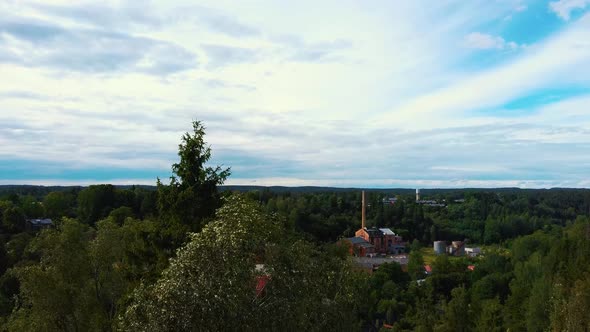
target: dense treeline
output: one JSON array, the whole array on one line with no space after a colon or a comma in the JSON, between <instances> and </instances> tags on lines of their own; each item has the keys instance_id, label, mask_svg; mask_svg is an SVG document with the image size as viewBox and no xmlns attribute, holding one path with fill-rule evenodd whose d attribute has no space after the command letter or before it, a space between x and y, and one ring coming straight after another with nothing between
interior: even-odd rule
<instances>
[{"instance_id":1,"label":"dense treeline","mask_svg":"<svg viewBox=\"0 0 590 332\"><path fill-rule=\"evenodd\" d=\"M590 218L580 217L564 228L555 226L509 241L508 249L488 250L485 256L476 259L450 258L445 255L437 256L432 265L432 275L425 276L423 268L417 266L418 273L405 274L397 264L381 266L370 278L370 299L367 321L377 320L391 325L393 330L440 331L588 331L590 327L590 318L587 314L590 304L590 278L588 278L590 258ZM474 270L467 269L469 265L474 266Z\"/></svg>"},{"instance_id":2,"label":"dense treeline","mask_svg":"<svg viewBox=\"0 0 590 332\"><path fill-rule=\"evenodd\" d=\"M396 195L397 191L385 192L369 192L367 215L369 226L390 227L411 242L416 239L425 244L438 240L448 241L469 239L472 243L495 244L554 225L564 225L582 215L588 215L590 211L590 190L564 189L542 190L506 190L497 191L449 190L426 197L447 206L433 206L417 204L413 195ZM267 211L281 214L298 230L307 234L317 241L326 242L333 241L342 236L354 236L354 232L360 227L360 208L361 200L360 191L312 193L280 193L268 191L249 192L252 198L261 202ZM393 204L383 203L383 199L397 196L398 200Z\"/></svg>"},{"instance_id":3,"label":"dense treeline","mask_svg":"<svg viewBox=\"0 0 590 332\"><path fill-rule=\"evenodd\" d=\"M590 215L590 190L572 189L528 190L508 189L488 190L429 190L432 194L426 198L446 204L445 208L416 204L413 194L398 194L409 190L395 190L377 190L368 192L368 222L369 226L390 227L411 241L416 238L424 244L437 240L461 240L466 238L476 243L493 244L522 235L526 235L550 225L563 225L581 215ZM11 226L21 230L25 225L23 218L59 218L66 215L91 225L113 213L122 217L132 216L141 219L158 216L158 187L134 186L123 188L107 185L94 185L86 188L76 187L53 187L60 190L46 192L51 188L27 186L4 187L0 200L2 209L9 209L13 219L9 219L4 229L5 233ZM284 191L258 190L246 192L250 198L261 203L268 212L275 212L285 217L295 229L320 242L331 242L343 236L353 236L360 222L360 190L342 191L321 191L315 192L301 191ZM399 197L395 204L383 203L382 198ZM183 207L169 207L179 216L185 214ZM219 190L217 196L231 193L226 190ZM41 192L45 195L34 196ZM207 211L210 216L214 211Z\"/></svg>"},{"instance_id":4,"label":"dense treeline","mask_svg":"<svg viewBox=\"0 0 590 332\"><path fill-rule=\"evenodd\" d=\"M361 192L354 190L252 190L242 195L218 188L230 174L230 170L205 165L211 156L202 124L196 121L179 146L179 162L172 166L173 175L168 182L158 180L156 187L97 185L86 187L3 187L0 198L0 321L2 331L124 331L327 330L374 330L386 324L397 330L448 331L540 331L545 329L579 331L590 328L585 314L590 307L589 261L590 257L590 190L425 190L423 195L446 206L417 205L411 190L376 190L368 192L368 225L390 227L412 243L409 266L383 265L372 276L356 269L343 248L333 244L340 238L352 236L360 225ZM420 246L430 246L433 240L465 240L487 246L485 256L473 259L438 256L432 263L432 275L426 276ZM33 218L52 218L54 226L40 231L26 221ZM257 288L260 277L268 281L263 291ZM383 197L397 197L395 204L383 203Z\"/></svg>"}]
</instances>

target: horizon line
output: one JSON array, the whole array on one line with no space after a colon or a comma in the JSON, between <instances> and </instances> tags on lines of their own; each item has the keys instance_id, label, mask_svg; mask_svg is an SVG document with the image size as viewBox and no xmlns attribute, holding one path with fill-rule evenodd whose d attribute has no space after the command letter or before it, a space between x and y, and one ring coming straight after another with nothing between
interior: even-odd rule
<instances>
[{"instance_id":1,"label":"horizon line","mask_svg":"<svg viewBox=\"0 0 590 332\"><path fill-rule=\"evenodd\" d=\"M442 186L438 187L416 186L396 186L390 187L368 186L348 186L312 184L293 185L277 184L249 184L234 183L218 185L220 187L247 187L270 188L318 188L350 190L414 190L418 189L423 190L475 190L506 189L529 190L554 190L558 189L581 190L590 190L590 187L560 186L536 187L506 186L483 186L479 187L459 186ZM124 181L120 182L114 181L82 181L78 182L74 181L66 181L39 183L44 181L18 182L13 183L0 180L0 187L86 187L94 185L112 185L116 187L127 186L141 186L156 187L156 183L148 184L145 182Z\"/></svg>"}]
</instances>

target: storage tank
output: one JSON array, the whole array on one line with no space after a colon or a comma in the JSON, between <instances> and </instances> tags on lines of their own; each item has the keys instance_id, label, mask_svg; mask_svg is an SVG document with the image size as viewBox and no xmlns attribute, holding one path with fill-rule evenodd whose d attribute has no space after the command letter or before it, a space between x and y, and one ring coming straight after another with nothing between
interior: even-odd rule
<instances>
[{"instance_id":1,"label":"storage tank","mask_svg":"<svg viewBox=\"0 0 590 332\"><path fill-rule=\"evenodd\" d=\"M437 255L445 254L446 250L446 242L444 241L435 241L434 244L434 253Z\"/></svg>"}]
</instances>

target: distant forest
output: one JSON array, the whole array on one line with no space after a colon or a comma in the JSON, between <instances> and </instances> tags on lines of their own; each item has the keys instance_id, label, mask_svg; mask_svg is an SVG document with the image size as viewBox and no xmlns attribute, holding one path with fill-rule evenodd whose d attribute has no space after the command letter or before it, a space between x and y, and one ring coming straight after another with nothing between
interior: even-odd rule
<instances>
[{"instance_id":1,"label":"distant forest","mask_svg":"<svg viewBox=\"0 0 590 332\"><path fill-rule=\"evenodd\" d=\"M496 189L421 189L422 198L444 202L447 206L442 208L421 205L416 203L413 189L362 189L368 192L368 226L390 227L410 241L416 239L425 245L436 240L468 240L481 244L499 243L553 225L563 226L578 216L588 216L590 212L590 189L533 189L500 188ZM142 218L157 216L157 207L158 194L156 186L128 186L95 185L84 187L0 186L0 201L12 202L21 218L59 218L65 216L81 220L91 225L111 214L125 212L124 217ZM227 196L240 191L261 204L266 211L284 216L302 235L319 242L332 242L341 237L353 236L360 224L360 189L347 188L303 187L219 186L219 194ZM398 197L396 204L383 203L383 198Z\"/></svg>"},{"instance_id":2,"label":"distant forest","mask_svg":"<svg viewBox=\"0 0 590 332\"><path fill-rule=\"evenodd\" d=\"M347 188L222 186L232 170L207 165L211 152L204 140L204 126L195 121L192 132L184 134L179 149L179 162L172 165L174 175L167 184L158 180L157 186L129 186L97 185L81 187L0 186L0 329L6 331L376 331L586 331L590 330L590 205L590 189L521 190L513 188L491 189L422 189L422 198L440 202L442 207L416 203L413 189L368 189L367 226L389 227L408 241L409 264L403 267L395 263L383 265L370 274L357 268L339 239L352 236L360 226L361 189ZM483 247L484 255L476 258L437 256L431 260L422 254L436 240L459 240ZM52 227L38 227L27 220L51 217ZM432 274L427 275L424 265L431 265ZM397 197L393 205L385 198Z\"/></svg>"}]
</instances>

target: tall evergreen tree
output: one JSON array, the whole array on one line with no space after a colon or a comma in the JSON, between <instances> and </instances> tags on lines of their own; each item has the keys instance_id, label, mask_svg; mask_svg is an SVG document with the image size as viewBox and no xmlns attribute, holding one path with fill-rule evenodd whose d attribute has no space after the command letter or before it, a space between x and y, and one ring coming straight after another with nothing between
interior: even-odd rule
<instances>
[{"instance_id":1,"label":"tall evergreen tree","mask_svg":"<svg viewBox=\"0 0 590 332\"><path fill-rule=\"evenodd\" d=\"M158 206L161 218L169 222L185 226L180 228L192 231L199 231L207 221L211 219L220 204L220 197L217 186L223 184L230 174L230 168L224 169L220 166L212 167L206 165L211 157L211 148L205 141L205 128L200 121L193 121L193 133L184 133L178 152L180 158L179 162L172 165L174 175L170 177L170 182L167 186L158 179L157 185L158 189Z\"/></svg>"}]
</instances>

